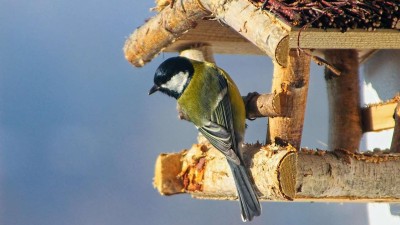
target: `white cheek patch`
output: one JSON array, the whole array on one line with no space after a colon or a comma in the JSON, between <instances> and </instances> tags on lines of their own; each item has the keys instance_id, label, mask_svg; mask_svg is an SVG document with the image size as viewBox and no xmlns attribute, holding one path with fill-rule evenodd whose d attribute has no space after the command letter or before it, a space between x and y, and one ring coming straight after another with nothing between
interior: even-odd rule
<instances>
[{"instance_id":1,"label":"white cheek patch","mask_svg":"<svg viewBox=\"0 0 400 225\"><path fill-rule=\"evenodd\" d=\"M174 91L178 93L182 93L184 87L188 79L189 75L189 73L187 72L181 72L173 76L172 77L169 81L164 84L161 85L162 88L168 89Z\"/></svg>"}]
</instances>

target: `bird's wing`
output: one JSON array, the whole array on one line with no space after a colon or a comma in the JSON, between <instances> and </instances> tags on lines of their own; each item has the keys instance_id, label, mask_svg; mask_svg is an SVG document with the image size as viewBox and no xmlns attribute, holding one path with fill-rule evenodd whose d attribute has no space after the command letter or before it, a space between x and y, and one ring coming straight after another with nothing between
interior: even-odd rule
<instances>
[{"instance_id":1,"label":"bird's wing","mask_svg":"<svg viewBox=\"0 0 400 225\"><path fill-rule=\"evenodd\" d=\"M216 107L212 113L210 121L198 129L210 142L210 143L226 156L234 178L240 203L241 205L243 221L250 221L255 216L261 215L261 207L251 181L247 172L245 166L242 162L238 144L236 138L233 122L234 116L232 112L232 108L227 80L222 74L218 73L219 85L219 95Z\"/></svg>"},{"instance_id":2,"label":"bird's wing","mask_svg":"<svg viewBox=\"0 0 400 225\"><path fill-rule=\"evenodd\" d=\"M218 74L217 76L219 80L219 86L220 92L215 109L212 113L210 121L203 126L197 129L209 140L211 144L225 155L228 159L236 164L240 164L240 160L238 156L240 155L235 136L234 131L232 112L228 89L227 81L222 75Z\"/></svg>"}]
</instances>

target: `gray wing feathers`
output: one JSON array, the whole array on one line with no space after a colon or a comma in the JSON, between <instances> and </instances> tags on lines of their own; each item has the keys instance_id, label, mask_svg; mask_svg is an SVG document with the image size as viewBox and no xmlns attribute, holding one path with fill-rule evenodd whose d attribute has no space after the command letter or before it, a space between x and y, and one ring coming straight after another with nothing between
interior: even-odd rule
<instances>
[{"instance_id":1,"label":"gray wing feathers","mask_svg":"<svg viewBox=\"0 0 400 225\"><path fill-rule=\"evenodd\" d=\"M214 110L211 116L211 120L204 126L197 129L209 140L211 144L223 153L227 158L229 160L239 165L241 160L239 159L240 155L239 149L237 147L237 143L234 132L231 104L229 99L228 86L226 79L221 75L217 75L219 83L220 93L217 99L216 105Z\"/></svg>"},{"instance_id":2,"label":"gray wing feathers","mask_svg":"<svg viewBox=\"0 0 400 225\"><path fill-rule=\"evenodd\" d=\"M211 122L209 123L211 124L198 128L198 129L210 142L210 143L227 157L227 159L235 163L236 164L240 164L240 160L232 148L232 138L231 134L227 132L227 130L215 123Z\"/></svg>"},{"instance_id":3,"label":"gray wing feathers","mask_svg":"<svg viewBox=\"0 0 400 225\"><path fill-rule=\"evenodd\" d=\"M254 216L260 215L261 211L261 207L243 163L242 162L240 150L236 138L233 123L231 104L229 98L228 85L226 80L222 75L218 75L220 87L220 94L214 110L211 116L211 120L202 127L197 128L209 141L212 145L225 155L230 166L237 189L242 211L242 217L243 221L251 221Z\"/></svg>"}]
</instances>

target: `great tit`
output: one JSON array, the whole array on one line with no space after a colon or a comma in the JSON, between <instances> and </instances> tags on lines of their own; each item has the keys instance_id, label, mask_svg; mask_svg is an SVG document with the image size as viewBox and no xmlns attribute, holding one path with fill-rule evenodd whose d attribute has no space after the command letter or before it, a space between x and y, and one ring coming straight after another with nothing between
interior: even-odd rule
<instances>
[{"instance_id":1,"label":"great tit","mask_svg":"<svg viewBox=\"0 0 400 225\"><path fill-rule=\"evenodd\" d=\"M201 134L203 134L213 146L226 156L227 161L231 169L236 186L240 202L243 221L251 221L253 217L261 215L261 207L258 199L244 164L241 149L245 131L245 107L240 93L236 85L226 72L218 67L213 63L197 61L183 57L173 57L166 60L157 68L154 78L154 86L149 90L149 95L159 91L176 99L177 101L179 117L193 123Z\"/></svg>"}]
</instances>

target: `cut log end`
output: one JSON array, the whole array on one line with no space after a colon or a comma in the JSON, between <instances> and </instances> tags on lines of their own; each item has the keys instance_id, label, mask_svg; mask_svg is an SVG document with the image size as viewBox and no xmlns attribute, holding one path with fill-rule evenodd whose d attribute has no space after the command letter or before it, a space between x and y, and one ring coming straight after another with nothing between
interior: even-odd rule
<instances>
[{"instance_id":1,"label":"cut log end","mask_svg":"<svg viewBox=\"0 0 400 225\"><path fill-rule=\"evenodd\" d=\"M275 59L280 66L286 67L288 64L289 45L289 35L287 35L280 40L276 48L275 55Z\"/></svg>"},{"instance_id":2,"label":"cut log end","mask_svg":"<svg viewBox=\"0 0 400 225\"><path fill-rule=\"evenodd\" d=\"M178 175L181 171L182 167L182 160L181 162L182 153L170 153L168 154L164 153L159 155L156 161L155 170L155 174L153 184L158 191L161 195L169 195L176 194L184 192L184 187L183 183L181 179L179 179Z\"/></svg>"},{"instance_id":3,"label":"cut log end","mask_svg":"<svg viewBox=\"0 0 400 225\"><path fill-rule=\"evenodd\" d=\"M295 196L296 176L296 171L297 159L296 154L292 153L290 153L285 157L283 158L281 163L278 169L278 177L281 191L284 195L286 199L291 200L293 200Z\"/></svg>"}]
</instances>

